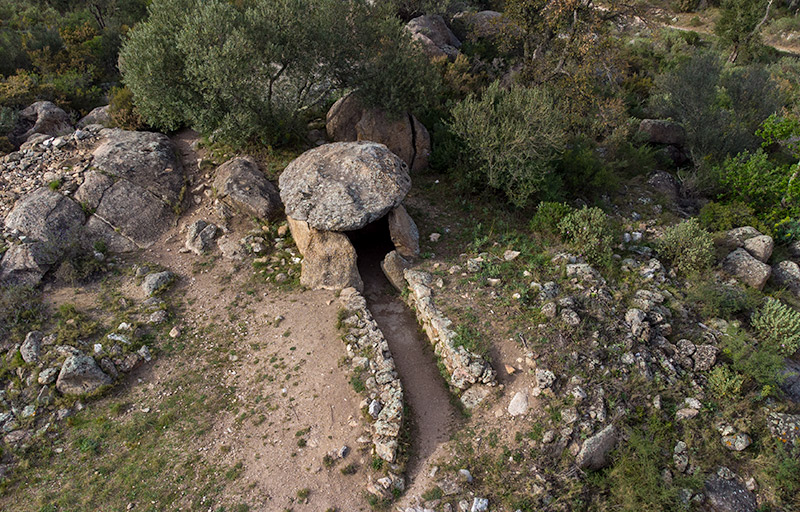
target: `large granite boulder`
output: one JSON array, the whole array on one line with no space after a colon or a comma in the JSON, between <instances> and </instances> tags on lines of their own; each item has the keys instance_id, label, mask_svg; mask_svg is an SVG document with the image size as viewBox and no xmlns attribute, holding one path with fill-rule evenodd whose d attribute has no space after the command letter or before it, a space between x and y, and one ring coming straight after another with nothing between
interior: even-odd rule
<instances>
[{"instance_id":1,"label":"large granite boulder","mask_svg":"<svg viewBox=\"0 0 800 512\"><path fill-rule=\"evenodd\" d=\"M287 215L293 219L307 222L311 228L322 231L350 231L359 229L380 218L399 205L411 186L407 165L383 145L371 142L349 142L324 145L306 152L289 164L279 179L280 196L285 206Z\"/></svg>"},{"instance_id":2,"label":"large granite boulder","mask_svg":"<svg viewBox=\"0 0 800 512\"><path fill-rule=\"evenodd\" d=\"M316 230L304 221L299 221L289 217L288 222L294 240L303 257L301 268L301 284L312 289L319 289L340 290L351 286L359 291L363 290L363 284L356 264L357 260L356 252L346 234L329 231Z\"/></svg>"},{"instance_id":3,"label":"large granite boulder","mask_svg":"<svg viewBox=\"0 0 800 512\"><path fill-rule=\"evenodd\" d=\"M259 168L257 162L249 156L235 158L221 165L217 170L214 186L219 198L231 203L233 207L248 215L265 220L271 219L281 214L283 209L278 191Z\"/></svg>"},{"instance_id":4,"label":"large granite boulder","mask_svg":"<svg viewBox=\"0 0 800 512\"><path fill-rule=\"evenodd\" d=\"M115 234L128 239L138 247L145 248L152 246L163 232L170 228L175 222L175 214L171 207L145 188L126 180L119 180L104 193L102 200L95 211L94 216L112 227ZM108 243L117 246L120 242L113 240L114 235L99 231L91 233Z\"/></svg>"},{"instance_id":5,"label":"large granite boulder","mask_svg":"<svg viewBox=\"0 0 800 512\"><path fill-rule=\"evenodd\" d=\"M104 129L100 133L106 140L96 148L93 154L92 166L110 176L126 180L148 191L157 198L171 206L179 206L184 185L183 170L172 143L168 137L159 133L129 131L118 129Z\"/></svg>"},{"instance_id":6,"label":"large granite boulder","mask_svg":"<svg viewBox=\"0 0 800 512\"><path fill-rule=\"evenodd\" d=\"M14 145L19 146L29 138L32 134L43 134L51 136L56 136L72 132L74 129L71 124L70 118L66 112L51 102L47 101L40 101L34 103L21 111L16 125L9 139Z\"/></svg>"},{"instance_id":7,"label":"large granite boulder","mask_svg":"<svg viewBox=\"0 0 800 512\"><path fill-rule=\"evenodd\" d=\"M78 121L77 126L79 128L83 128L90 125L100 125L108 127L112 125L112 120L109 111L109 105L97 107L91 111L85 116Z\"/></svg>"},{"instance_id":8,"label":"large granite boulder","mask_svg":"<svg viewBox=\"0 0 800 512\"><path fill-rule=\"evenodd\" d=\"M722 263L723 270L735 277L740 281L758 289L762 289L771 275L772 269L770 266L758 260L743 248L739 248L729 254Z\"/></svg>"},{"instance_id":9,"label":"large granite boulder","mask_svg":"<svg viewBox=\"0 0 800 512\"><path fill-rule=\"evenodd\" d=\"M81 239L85 214L79 205L70 199L48 188L39 188L18 201L5 220L5 228L16 231L25 238L24 243L10 246L0 262L0 280L8 284L31 286L37 284L52 265L57 262L68 248L79 243Z\"/></svg>"},{"instance_id":10,"label":"large granite boulder","mask_svg":"<svg viewBox=\"0 0 800 512\"><path fill-rule=\"evenodd\" d=\"M441 57L445 57L452 60L458 55L461 43L458 39L448 27L443 18L439 15L424 15L413 19L407 23L405 27L412 35L412 39L420 44L424 52L431 58Z\"/></svg>"},{"instance_id":11,"label":"large granite boulder","mask_svg":"<svg viewBox=\"0 0 800 512\"><path fill-rule=\"evenodd\" d=\"M337 101L328 112L326 120L326 129L330 139L337 142L370 141L386 145L394 153L407 163L411 171L419 171L427 168L431 149L430 135L425 127L412 114L392 116L379 109L366 109L354 92Z\"/></svg>"}]
</instances>

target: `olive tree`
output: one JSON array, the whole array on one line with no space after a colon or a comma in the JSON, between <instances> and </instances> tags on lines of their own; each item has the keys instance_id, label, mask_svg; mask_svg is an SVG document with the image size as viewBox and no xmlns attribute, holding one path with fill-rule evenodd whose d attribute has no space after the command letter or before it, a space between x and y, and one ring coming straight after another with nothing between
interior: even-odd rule
<instances>
[{"instance_id":1,"label":"olive tree","mask_svg":"<svg viewBox=\"0 0 800 512\"><path fill-rule=\"evenodd\" d=\"M366 104L381 106L394 113L421 107L435 90L437 76L424 57L414 46L399 21L386 15L384 10L361 0L252 0L240 6L221 0L156 0L150 5L150 19L134 28L120 52L120 67L125 83L133 93L137 107L150 124L161 129L173 129L187 124L205 133L213 133L234 143L256 140L271 144L282 142L299 133L307 114L324 103L337 90L358 87Z\"/></svg>"}]
</instances>

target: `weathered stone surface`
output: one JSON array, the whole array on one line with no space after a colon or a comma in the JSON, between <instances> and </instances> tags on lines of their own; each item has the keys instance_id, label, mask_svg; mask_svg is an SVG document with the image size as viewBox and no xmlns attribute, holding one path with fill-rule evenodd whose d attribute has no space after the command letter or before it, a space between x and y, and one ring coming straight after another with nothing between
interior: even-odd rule
<instances>
[{"instance_id":1,"label":"weathered stone surface","mask_svg":"<svg viewBox=\"0 0 800 512\"><path fill-rule=\"evenodd\" d=\"M772 254L774 243L772 237L765 235L759 235L745 240L743 246L752 256L762 262L766 262Z\"/></svg>"},{"instance_id":2,"label":"weathered stone surface","mask_svg":"<svg viewBox=\"0 0 800 512\"><path fill-rule=\"evenodd\" d=\"M32 239L45 243L47 247L58 248L63 248L75 242L79 239L81 228L85 220L84 212L77 203L59 193L43 187L38 189L19 200L6 218L5 223L6 228L19 231Z\"/></svg>"},{"instance_id":3,"label":"weathered stone surface","mask_svg":"<svg viewBox=\"0 0 800 512\"><path fill-rule=\"evenodd\" d=\"M800 267L794 262L789 260L785 260L773 266L771 278L775 285L786 288L796 296L800 296Z\"/></svg>"},{"instance_id":4,"label":"weathered stone surface","mask_svg":"<svg viewBox=\"0 0 800 512\"><path fill-rule=\"evenodd\" d=\"M104 194L114 183L114 179L102 173L95 171L88 171L85 176L83 184L77 189L74 195L76 201L90 209L94 210L99 206Z\"/></svg>"},{"instance_id":5,"label":"weathered stone surface","mask_svg":"<svg viewBox=\"0 0 800 512\"><path fill-rule=\"evenodd\" d=\"M406 285L404 274L405 270L411 268L411 264L395 251L389 252L381 263L381 267L388 280L398 291L403 292Z\"/></svg>"},{"instance_id":6,"label":"weathered stone surface","mask_svg":"<svg viewBox=\"0 0 800 512\"><path fill-rule=\"evenodd\" d=\"M509 415L513 417L520 416L526 414L528 410L528 396L526 392L522 391L516 393L510 402L507 409Z\"/></svg>"},{"instance_id":7,"label":"weathered stone surface","mask_svg":"<svg viewBox=\"0 0 800 512\"><path fill-rule=\"evenodd\" d=\"M212 247L214 238L216 237L218 230L217 226L202 220L197 220L188 227L185 247L193 253L200 255L207 251Z\"/></svg>"},{"instance_id":8,"label":"weathered stone surface","mask_svg":"<svg viewBox=\"0 0 800 512\"><path fill-rule=\"evenodd\" d=\"M705 492L708 504L711 510L715 512L751 512L756 510L756 501L755 496L739 483L735 480L727 480L716 477L705 482Z\"/></svg>"},{"instance_id":9,"label":"weathered stone surface","mask_svg":"<svg viewBox=\"0 0 800 512\"><path fill-rule=\"evenodd\" d=\"M142 289L147 296L151 296L164 288L174 281L175 276L172 272L166 271L156 273L148 274L144 279L142 283Z\"/></svg>"},{"instance_id":10,"label":"weathered stone surface","mask_svg":"<svg viewBox=\"0 0 800 512\"><path fill-rule=\"evenodd\" d=\"M62 394L77 395L91 393L104 385L108 385L112 383L112 379L102 371L93 358L81 353L68 356L64 362L56 382L56 387Z\"/></svg>"},{"instance_id":11,"label":"weathered stone surface","mask_svg":"<svg viewBox=\"0 0 800 512\"><path fill-rule=\"evenodd\" d=\"M62 251L48 248L41 242L33 242L35 243L15 244L10 246L0 261L0 282L15 286L34 286L39 283L44 275L60 256Z\"/></svg>"},{"instance_id":12,"label":"weathered stone surface","mask_svg":"<svg viewBox=\"0 0 800 512\"><path fill-rule=\"evenodd\" d=\"M388 220L390 235L392 241L399 254L405 259L412 260L419 256L419 232L415 223L402 205L399 205L388 214Z\"/></svg>"},{"instance_id":13,"label":"weathered stone surface","mask_svg":"<svg viewBox=\"0 0 800 512\"><path fill-rule=\"evenodd\" d=\"M443 18L439 15L424 15L413 19L406 24L406 30L410 32L413 40L418 42L427 55L432 58L439 57L445 57L453 60L459 54L458 50L461 46L461 43L448 27Z\"/></svg>"},{"instance_id":14,"label":"weathered stone surface","mask_svg":"<svg viewBox=\"0 0 800 512\"><path fill-rule=\"evenodd\" d=\"M73 129L69 117L66 112L51 102L47 101L40 101L32 104L20 112L18 122L9 138L12 143L18 146L24 142L33 134L43 134L51 136L55 136L71 132Z\"/></svg>"},{"instance_id":15,"label":"weathered stone surface","mask_svg":"<svg viewBox=\"0 0 800 512\"><path fill-rule=\"evenodd\" d=\"M175 221L175 215L171 208L145 188L127 180L119 180L106 191L94 215L100 218L136 244L139 248L147 248L157 241L162 233L174 225Z\"/></svg>"},{"instance_id":16,"label":"weathered stone surface","mask_svg":"<svg viewBox=\"0 0 800 512\"><path fill-rule=\"evenodd\" d=\"M686 134L684 128L680 125L671 121L654 119L645 119L640 122L639 131L646 136L648 142L655 144L664 144L680 146L684 144L686 139Z\"/></svg>"},{"instance_id":17,"label":"weathered stone surface","mask_svg":"<svg viewBox=\"0 0 800 512\"><path fill-rule=\"evenodd\" d=\"M255 159L249 156L235 158L223 164L217 169L214 185L219 197L227 200L236 208L245 214L266 220L274 218L282 213L283 208L278 191L259 168Z\"/></svg>"},{"instance_id":18,"label":"weathered stone surface","mask_svg":"<svg viewBox=\"0 0 800 512\"><path fill-rule=\"evenodd\" d=\"M580 469L600 469L607 466L609 462L608 456L616 445L618 438L618 433L615 425L609 425L602 430L586 440L580 450L576 458L576 463Z\"/></svg>"},{"instance_id":19,"label":"weathered stone surface","mask_svg":"<svg viewBox=\"0 0 800 512\"><path fill-rule=\"evenodd\" d=\"M307 222L314 229L326 231L347 231L356 230L381 217L400 204L411 186L407 165L383 145L370 142L352 142L327 144L306 152L291 163L282 174L279 181L281 198L285 204L287 215L293 219Z\"/></svg>"},{"instance_id":20,"label":"weathered stone surface","mask_svg":"<svg viewBox=\"0 0 800 512\"><path fill-rule=\"evenodd\" d=\"M730 230L726 233L724 242L726 246L733 249L736 248L743 247L746 240L762 235L759 231L753 227L749 226L745 226Z\"/></svg>"},{"instance_id":21,"label":"weathered stone surface","mask_svg":"<svg viewBox=\"0 0 800 512\"><path fill-rule=\"evenodd\" d=\"M352 287L358 290L363 290L363 284L356 263L357 258L355 250L345 234L329 231L322 231L312 228L306 223L289 217L289 225L294 239L298 248L303 256L301 267L301 284L313 289L324 289L339 290L345 288Z\"/></svg>"},{"instance_id":22,"label":"weathered stone surface","mask_svg":"<svg viewBox=\"0 0 800 512\"><path fill-rule=\"evenodd\" d=\"M762 289L771 275L771 267L753 257L746 250L739 248L729 254L722 263L723 270L737 278L738 280L758 289Z\"/></svg>"},{"instance_id":23,"label":"weathered stone surface","mask_svg":"<svg viewBox=\"0 0 800 512\"><path fill-rule=\"evenodd\" d=\"M724 446L730 450L735 451L742 451L746 449L752 442L750 436L744 433L738 433L734 435L723 436L721 440Z\"/></svg>"},{"instance_id":24,"label":"weathered stone surface","mask_svg":"<svg viewBox=\"0 0 800 512\"><path fill-rule=\"evenodd\" d=\"M698 371L707 371L711 369L715 363L718 350L716 346L705 344L707 345L698 345L692 357L694 361L694 369Z\"/></svg>"},{"instance_id":25,"label":"weathered stone surface","mask_svg":"<svg viewBox=\"0 0 800 512\"><path fill-rule=\"evenodd\" d=\"M652 173L649 178L647 183L657 192L663 194L667 197L673 200L678 197L680 190L680 184L676 178L671 174L665 171L657 170Z\"/></svg>"},{"instance_id":26,"label":"weathered stone surface","mask_svg":"<svg viewBox=\"0 0 800 512\"><path fill-rule=\"evenodd\" d=\"M172 206L179 205L184 185L184 178L181 164L175 153L174 146L166 135L149 132L138 132L115 129L103 129L100 134L107 139L96 148L93 154L93 166L106 174L127 180L141 188L145 189L162 201Z\"/></svg>"},{"instance_id":27,"label":"weathered stone surface","mask_svg":"<svg viewBox=\"0 0 800 512\"><path fill-rule=\"evenodd\" d=\"M791 359L786 359L786 366L782 373L783 378L779 385L782 391L785 393L786 397L796 403L800 403L800 363Z\"/></svg>"},{"instance_id":28,"label":"weathered stone surface","mask_svg":"<svg viewBox=\"0 0 800 512\"><path fill-rule=\"evenodd\" d=\"M25 339L20 348L20 353L24 362L30 364L35 363L39 361L41 342L44 336L40 331L32 331L27 334Z\"/></svg>"},{"instance_id":29,"label":"weathered stone surface","mask_svg":"<svg viewBox=\"0 0 800 512\"><path fill-rule=\"evenodd\" d=\"M420 171L428 167L428 162L430 155L430 136L427 130L413 115L409 114L393 118L383 111L376 109L371 109L364 112L356 127L358 141L378 142L385 145L395 154L408 164L409 169L414 172Z\"/></svg>"},{"instance_id":30,"label":"weathered stone surface","mask_svg":"<svg viewBox=\"0 0 800 512\"><path fill-rule=\"evenodd\" d=\"M85 116L78 121L77 126L79 128L83 128L90 125L94 125L111 126L112 122L109 112L109 105L96 107Z\"/></svg>"},{"instance_id":31,"label":"weathered stone surface","mask_svg":"<svg viewBox=\"0 0 800 512\"><path fill-rule=\"evenodd\" d=\"M137 251L140 247L129 238L123 235L107 222L94 215L92 215L84 227L84 237L87 242L86 246L91 245L98 241L102 241L110 252L115 253L123 253Z\"/></svg>"},{"instance_id":32,"label":"weathered stone surface","mask_svg":"<svg viewBox=\"0 0 800 512\"><path fill-rule=\"evenodd\" d=\"M426 128L411 114L392 117L379 109L365 109L355 93L351 93L337 101L326 114L326 130L331 140L339 142L370 141L386 145L389 149L406 163L411 171L418 171L427 167L431 149L430 136Z\"/></svg>"},{"instance_id":33,"label":"weathered stone surface","mask_svg":"<svg viewBox=\"0 0 800 512\"><path fill-rule=\"evenodd\" d=\"M800 415L793 415L782 413L773 413L768 414L768 420L767 425L773 437L786 446L795 447L800 446Z\"/></svg>"}]
</instances>

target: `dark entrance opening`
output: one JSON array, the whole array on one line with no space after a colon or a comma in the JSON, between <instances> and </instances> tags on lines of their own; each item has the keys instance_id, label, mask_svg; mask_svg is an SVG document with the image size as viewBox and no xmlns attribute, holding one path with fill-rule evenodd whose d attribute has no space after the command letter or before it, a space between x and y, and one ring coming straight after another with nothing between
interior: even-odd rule
<instances>
[{"instance_id":1,"label":"dark entrance opening","mask_svg":"<svg viewBox=\"0 0 800 512\"><path fill-rule=\"evenodd\" d=\"M380 290L389 284L381 268L381 263L387 254L394 249L389 230L388 215L358 230L346 233L356 251L358 268L365 287L365 297Z\"/></svg>"}]
</instances>

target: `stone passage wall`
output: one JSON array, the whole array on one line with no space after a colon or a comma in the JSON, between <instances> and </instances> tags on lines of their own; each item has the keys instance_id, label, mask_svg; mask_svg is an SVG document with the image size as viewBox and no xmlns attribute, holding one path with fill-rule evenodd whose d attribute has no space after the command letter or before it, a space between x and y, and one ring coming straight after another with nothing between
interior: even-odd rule
<instances>
[{"instance_id":1,"label":"stone passage wall","mask_svg":"<svg viewBox=\"0 0 800 512\"><path fill-rule=\"evenodd\" d=\"M426 272L411 270L405 270L404 275L409 287L409 293L406 300L410 307L415 310L418 318L434 348L434 351L440 358L450 376L450 384L456 388L463 391L477 384L496 385L496 373L489 363L481 356L471 352L460 346L456 346L455 341L456 334L450 327L452 323L441 312L434 303L431 288L432 276Z\"/></svg>"},{"instance_id":2,"label":"stone passage wall","mask_svg":"<svg viewBox=\"0 0 800 512\"><path fill-rule=\"evenodd\" d=\"M341 291L340 300L346 312L340 323L345 331L344 340L347 344L346 348L352 371L362 376L368 401L368 413L374 421L371 427L372 437L376 455L391 464L397 459L398 440L403 419L403 389L387 341L368 309L364 298L355 288L348 288Z\"/></svg>"}]
</instances>

